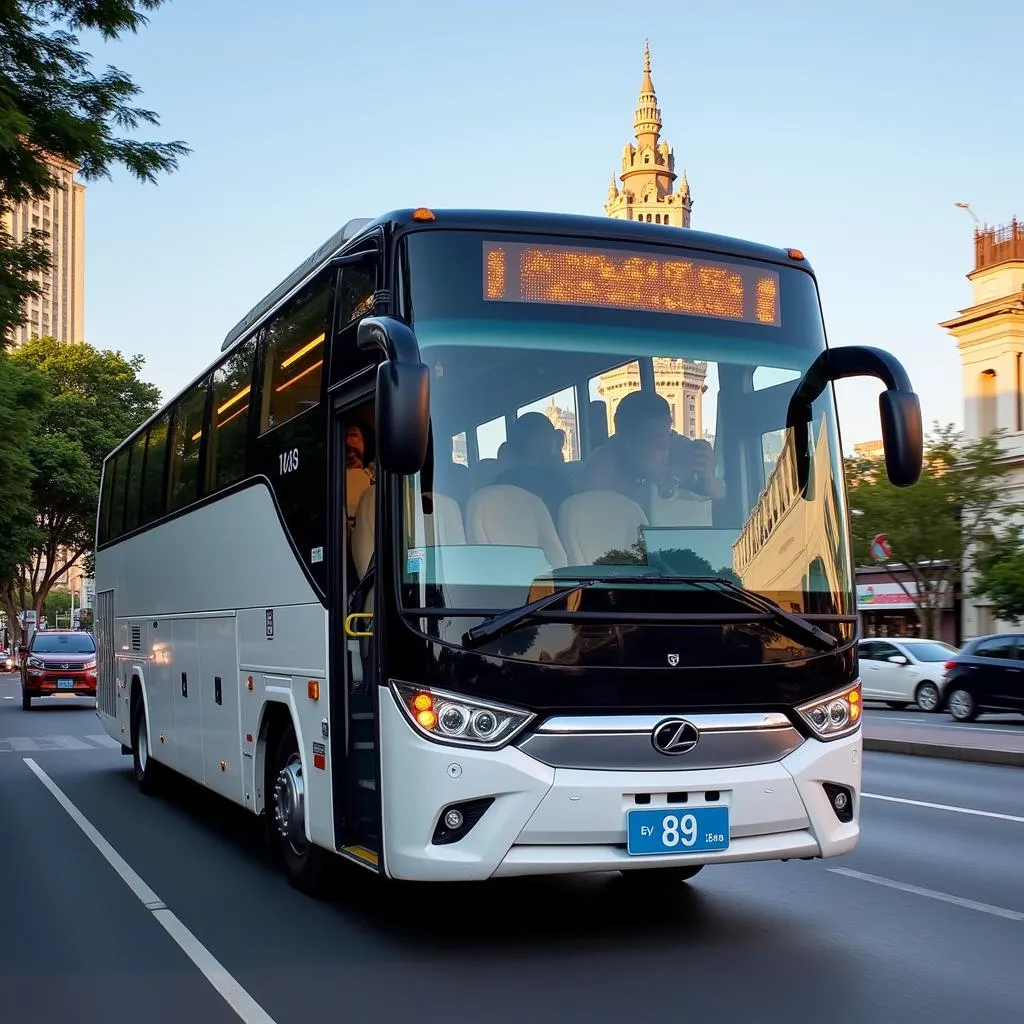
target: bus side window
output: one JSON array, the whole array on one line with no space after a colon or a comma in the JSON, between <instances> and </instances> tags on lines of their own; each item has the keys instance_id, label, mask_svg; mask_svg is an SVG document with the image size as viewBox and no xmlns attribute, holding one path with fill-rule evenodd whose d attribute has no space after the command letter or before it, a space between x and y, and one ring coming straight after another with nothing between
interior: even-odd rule
<instances>
[{"instance_id":1,"label":"bus side window","mask_svg":"<svg viewBox=\"0 0 1024 1024\"><path fill-rule=\"evenodd\" d=\"M114 540L124 532L124 514L126 485L130 448L125 448L118 455L113 463L113 480L111 492L111 498L109 522L109 539Z\"/></svg>"},{"instance_id":2,"label":"bus side window","mask_svg":"<svg viewBox=\"0 0 1024 1024\"><path fill-rule=\"evenodd\" d=\"M240 480L245 476L251 390L256 340L255 336L246 341L216 369L213 377L206 461L206 493L216 491Z\"/></svg>"},{"instance_id":3,"label":"bus side window","mask_svg":"<svg viewBox=\"0 0 1024 1024\"><path fill-rule=\"evenodd\" d=\"M331 384L346 379L378 363L381 356L375 352L365 352L357 348L355 326L360 319L372 310L377 281L377 270L376 257L368 257L365 262L342 266L334 322L335 326L332 350Z\"/></svg>"},{"instance_id":4,"label":"bus side window","mask_svg":"<svg viewBox=\"0 0 1024 1024\"><path fill-rule=\"evenodd\" d=\"M277 427L319 404L330 299L333 291L333 274L319 276L275 317L269 321L264 333L260 429L261 435Z\"/></svg>"},{"instance_id":5,"label":"bus side window","mask_svg":"<svg viewBox=\"0 0 1024 1024\"><path fill-rule=\"evenodd\" d=\"M104 467L100 505L98 540L100 544L107 542L110 538L110 516L111 494L115 464L114 460L108 459L105 463Z\"/></svg>"},{"instance_id":6,"label":"bus side window","mask_svg":"<svg viewBox=\"0 0 1024 1024\"><path fill-rule=\"evenodd\" d=\"M167 511L176 510L196 500L199 496L199 465L202 437L205 425L205 410L208 380L197 385L177 403L174 410Z\"/></svg>"},{"instance_id":7,"label":"bus side window","mask_svg":"<svg viewBox=\"0 0 1024 1024\"><path fill-rule=\"evenodd\" d=\"M136 529L140 524L140 512L142 481L147 439L147 432L140 433L131 447L132 453L127 477L126 492L125 518L124 527L126 532Z\"/></svg>"},{"instance_id":8,"label":"bus side window","mask_svg":"<svg viewBox=\"0 0 1024 1024\"><path fill-rule=\"evenodd\" d=\"M141 525L147 525L162 516L165 510L166 482L166 457L170 415L166 413L157 420L152 423L149 429L142 489Z\"/></svg>"}]
</instances>

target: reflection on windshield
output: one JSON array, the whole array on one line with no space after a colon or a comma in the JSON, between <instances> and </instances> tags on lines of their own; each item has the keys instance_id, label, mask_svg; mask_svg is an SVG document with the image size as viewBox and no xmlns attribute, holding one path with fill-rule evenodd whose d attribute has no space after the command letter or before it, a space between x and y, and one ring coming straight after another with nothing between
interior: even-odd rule
<instances>
[{"instance_id":1,"label":"reflection on windshield","mask_svg":"<svg viewBox=\"0 0 1024 1024\"><path fill-rule=\"evenodd\" d=\"M793 442L784 424L792 389L816 351L782 350L783 357L799 365L766 366L767 346L695 336L686 357L636 357L636 348L613 350L597 328L531 324L520 348L512 330L490 339L486 323L456 325L440 330L418 328L424 360L431 369L432 447L424 471L405 483L403 580L406 605L496 609L517 607L551 590L538 584L546 578L614 574L721 577L770 597L788 612L849 615L850 585L840 471L841 460L829 391L818 401L811 430L811 485L805 497L798 493ZM729 361L707 358L728 348Z\"/></svg>"},{"instance_id":2,"label":"reflection on windshield","mask_svg":"<svg viewBox=\"0 0 1024 1024\"><path fill-rule=\"evenodd\" d=\"M95 646L91 636L85 633L73 636L37 633L31 647L31 653L54 654L90 654L95 652Z\"/></svg>"},{"instance_id":3,"label":"reflection on windshield","mask_svg":"<svg viewBox=\"0 0 1024 1024\"><path fill-rule=\"evenodd\" d=\"M943 662L949 659L958 652L956 648L937 642L908 642L906 645L911 655L920 662Z\"/></svg>"}]
</instances>

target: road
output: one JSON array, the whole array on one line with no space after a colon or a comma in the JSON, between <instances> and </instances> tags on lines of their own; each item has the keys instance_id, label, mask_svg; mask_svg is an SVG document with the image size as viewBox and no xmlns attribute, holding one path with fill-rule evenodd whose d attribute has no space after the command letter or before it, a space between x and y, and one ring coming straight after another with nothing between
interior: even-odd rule
<instances>
[{"instance_id":1,"label":"road","mask_svg":"<svg viewBox=\"0 0 1024 1024\"><path fill-rule=\"evenodd\" d=\"M657 1020L853 1024L883 1020L1004 1024L1019 1018L1024 996L1020 951L1024 946L1024 790L1019 769L870 753L865 758L864 835L856 852L841 860L710 868L674 896L639 897L607 877L503 882L435 890L403 886L380 895L370 875L340 869L335 898L317 903L291 890L263 853L253 824L229 807L181 785L170 796L147 800L136 791L128 760L104 737L89 703L68 701L22 713L14 677L0 677L0 859L4 889L0 955L0 1019L6 1024L109 1021L116 1012L154 1022L281 1024L327 1019L408 1021L424 1024ZM75 822L92 828L109 861Z\"/></svg>"}]
</instances>

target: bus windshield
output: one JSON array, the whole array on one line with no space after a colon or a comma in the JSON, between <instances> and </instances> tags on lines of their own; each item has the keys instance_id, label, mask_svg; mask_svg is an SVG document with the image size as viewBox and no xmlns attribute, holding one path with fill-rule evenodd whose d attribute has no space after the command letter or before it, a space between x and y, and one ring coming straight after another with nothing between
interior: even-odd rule
<instances>
[{"instance_id":1,"label":"bus windshield","mask_svg":"<svg viewBox=\"0 0 1024 1024\"><path fill-rule=\"evenodd\" d=\"M431 444L424 470L403 483L401 575L404 606L499 610L519 607L568 580L622 578L622 593L635 592L640 574L646 587L672 592L682 578L716 578L765 596L794 614L850 616L852 600L841 455L831 387L816 401L810 426L810 487L798 494L794 439L785 422L793 387L826 344L814 279L801 269L652 246L619 250L599 241L491 237L469 232L426 232L409 236L407 262L413 323L431 378ZM692 588L688 608L699 610L708 593Z\"/></svg>"}]
</instances>

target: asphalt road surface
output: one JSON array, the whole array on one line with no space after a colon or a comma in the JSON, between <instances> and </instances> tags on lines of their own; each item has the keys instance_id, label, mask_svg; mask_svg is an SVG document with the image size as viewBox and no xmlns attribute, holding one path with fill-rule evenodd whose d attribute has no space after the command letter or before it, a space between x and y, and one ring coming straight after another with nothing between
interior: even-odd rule
<instances>
[{"instance_id":1,"label":"asphalt road surface","mask_svg":"<svg viewBox=\"0 0 1024 1024\"><path fill-rule=\"evenodd\" d=\"M871 753L865 755L864 835L855 853L834 861L711 867L674 894L642 898L606 876L438 887L399 886L383 891L359 868L338 870L335 898L317 903L292 890L268 860L249 818L183 784L168 796L149 800L136 791L128 760L102 732L89 701L55 699L28 713L21 711L15 676L0 676L0 925L0 1019L6 1024L110 1021L275 1024L324 1020L492 1024L500 1022L772 1022L828 1024L929 1021L1005 1024L1020 1019L1024 998L1024 870L1024 790L1019 769Z\"/></svg>"}]
</instances>

